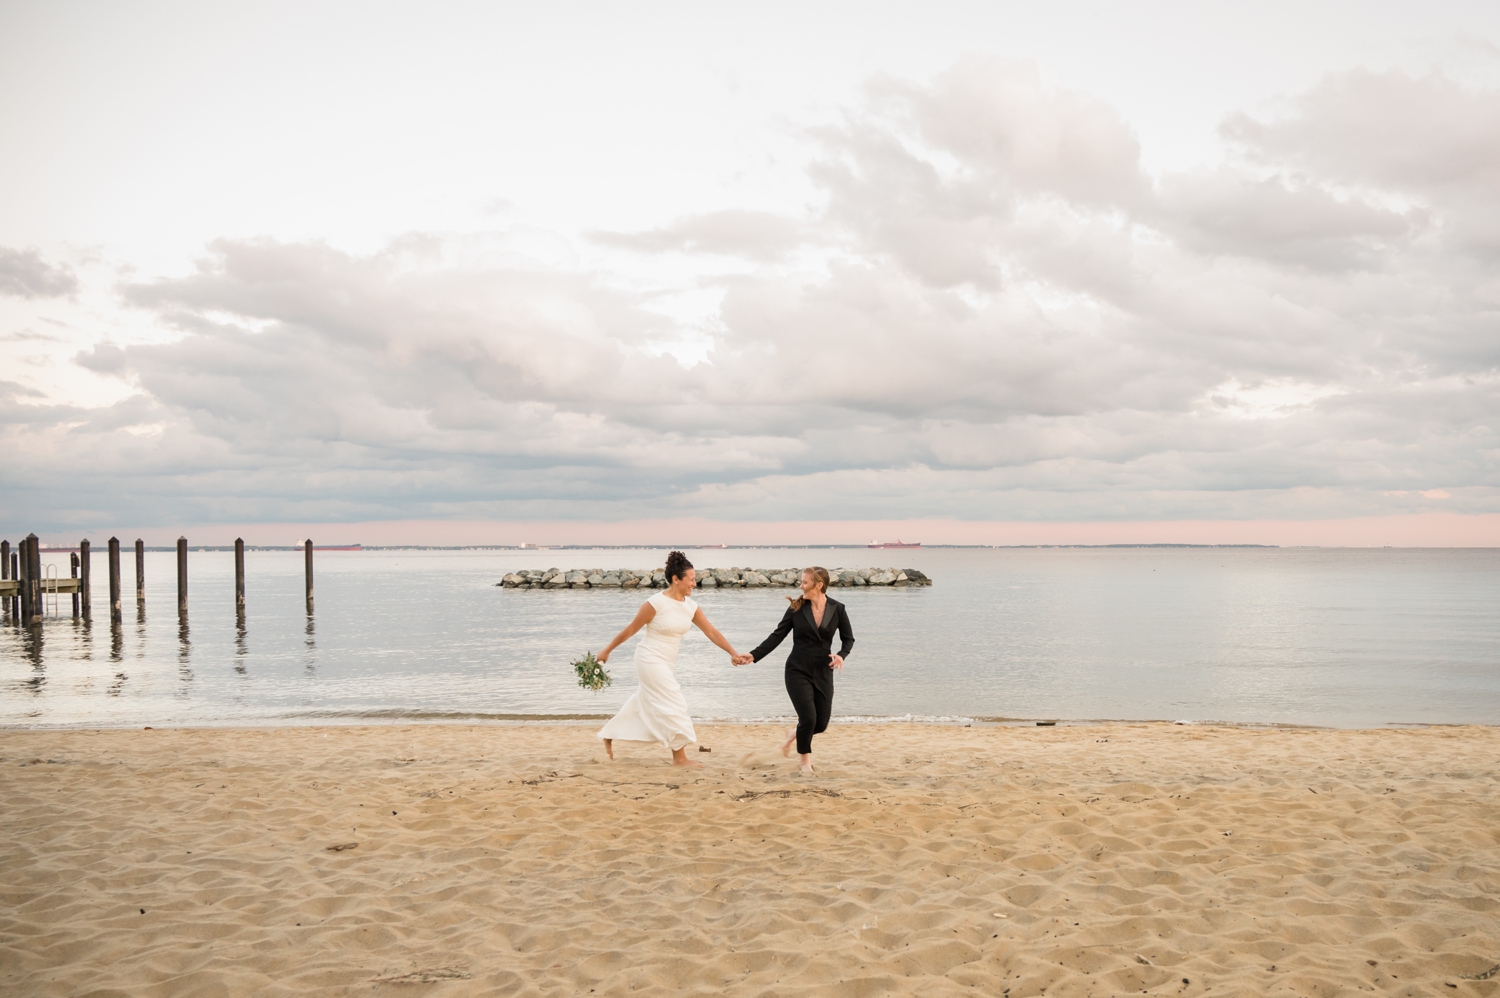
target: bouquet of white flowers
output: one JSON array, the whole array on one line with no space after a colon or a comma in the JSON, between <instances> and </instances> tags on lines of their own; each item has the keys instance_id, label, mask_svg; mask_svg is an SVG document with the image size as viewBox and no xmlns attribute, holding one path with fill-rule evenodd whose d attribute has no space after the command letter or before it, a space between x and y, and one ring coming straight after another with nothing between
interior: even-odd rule
<instances>
[{"instance_id":1,"label":"bouquet of white flowers","mask_svg":"<svg viewBox=\"0 0 1500 998\"><path fill-rule=\"evenodd\" d=\"M592 652L588 652L583 658L572 663L574 670L577 675L580 687L598 692L611 684L611 679L603 664L598 661Z\"/></svg>"}]
</instances>

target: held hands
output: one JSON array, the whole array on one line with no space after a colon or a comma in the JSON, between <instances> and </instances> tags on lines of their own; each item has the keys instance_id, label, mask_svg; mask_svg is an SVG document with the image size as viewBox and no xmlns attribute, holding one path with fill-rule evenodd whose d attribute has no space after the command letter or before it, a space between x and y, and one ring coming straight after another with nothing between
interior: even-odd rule
<instances>
[{"instance_id":1,"label":"held hands","mask_svg":"<svg viewBox=\"0 0 1500 998\"><path fill-rule=\"evenodd\" d=\"M831 654L829 664L830 668L837 670L841 673L843 667L844 661L840 655L836 654Z\"/></svg>"},{"instance_id":2,"label":"held hands","mask_svg":"<svg viewBox=\"0 0 1500 998\"><path fill-rule=\"evenodd\" d=\"M737 666L751 664L754 662L753 656L747 653L745 654L731 655L732 665Z\"/></svg>"}]
</instances>

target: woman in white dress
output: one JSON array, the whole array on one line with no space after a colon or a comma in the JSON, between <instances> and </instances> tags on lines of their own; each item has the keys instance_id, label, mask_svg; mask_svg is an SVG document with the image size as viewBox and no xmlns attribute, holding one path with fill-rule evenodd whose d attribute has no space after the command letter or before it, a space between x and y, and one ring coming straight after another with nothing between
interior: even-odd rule
<instances>
[{"instance_id":1,"label":"woman in white dress","mask_svg":"<svg viewBox=\"0 0 1500 998\"><path fill-rule=\"evenodd\" d=\"M634 661L640 687L598 733L611 760L614 740L660 743L670 749L674 766L701 766L686 757L685 748L697 740L684 695L674 675L674 665L681 638L694 624L716 645L728 653L732 662L740 656L688 595L697 583L694 568L680 551L672 551L666 562L667 588L644 602L633 621L596 656L604 664L613 650L645 627Z\"/></svg>"}]
</instances>

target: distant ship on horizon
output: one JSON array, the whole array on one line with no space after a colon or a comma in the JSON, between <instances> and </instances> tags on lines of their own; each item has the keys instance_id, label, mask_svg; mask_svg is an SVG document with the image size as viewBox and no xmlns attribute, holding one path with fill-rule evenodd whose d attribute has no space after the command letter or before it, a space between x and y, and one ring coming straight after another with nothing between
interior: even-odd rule
<instances>
[{"instance_id":1,"label":"distant ship on horizon","mask_svg":"<svg viewBox=\"0 0 1500 998\"><path fill-rule=\"evenodd\" d=\"M921 547L921 543L908 543L898 540L894 542L888 542L872 541L867 547L871 549L912 549Z\"/></svg>"}]
</instances>

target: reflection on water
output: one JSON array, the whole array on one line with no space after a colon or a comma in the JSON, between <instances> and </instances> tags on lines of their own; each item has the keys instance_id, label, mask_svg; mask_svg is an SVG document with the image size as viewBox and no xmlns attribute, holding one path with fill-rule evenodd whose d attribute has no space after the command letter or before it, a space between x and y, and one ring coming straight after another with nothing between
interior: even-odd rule
<instances>
[{"instance_id":1,"label":"reflection on water","mask_svg":"<svg viewBox=\"0 0 1500 998\"><path fill-rule=\"evenodd\" d=\"M188 693L188 685L193 681L193 673L190 667L192 648L188 616L185 607L179 611L178 644L178 675L181 685L176 692L179 697L186 697Z\"/></svg>"},{"instance_id":2,"label":"reflection on water","mask_svg":"<svg viewBox=\"0 0 1500 998\"><path fill-rule=\"evenodd\" d=\"M840 589L859 639L834 700L838 716L1154 718L1353 724L1396 722L1500 722L1500 551L1145 550L689 551L700 567L860 566L897 560L934 576L932 589ZM148 615L138 599L126 671L125 627L50 619L42 628L0 627L0 724L237 723L293 719L476 718L600 715L613 712L635 687L629 646L611 660L615 684L599 695L579 690L566 663L601 645L628 621L645 594L638 591L509 591L493 586L511 568L654 567L662 551L357 552L320 554L318 617L307 612L301 552L246 555L252 597L242 610L234 605L232 552L190 554L195 616ZM780 659L735 669L695 631L685 640L677 671L696 716L707 719L786 716ZM704 612L741 649L755 646L786 607L780 590L699 592ZM148 598L170 606L175 595L174 553L147 554Z\"/></svg>"},{"instance_id":3,"label":"reflection on water","mask_svg":"<svg viewBox=\"0 0 1500 998\"><path fill-rule=\"evenodd\" d=\"M247 675L246 660L249 653L245 612L244 607L239 607L236 612L235 658L234 669L237 674L242 676Z\"/></svg>"},{"instance_id":4,"label":"reflection on water","mask_svg":"<svg viewBox=\"0 0 1500 998\"><path fill-rule=\"evenodd\" d=\"M27 692L33 695L41 695L46 685L46 675L43 663L44 637L44 627L32 627L20 628L24 636L26 658L30 666L29 674L24 683Z\"/></svg>"}]
</instances>

